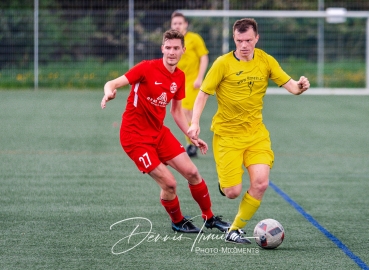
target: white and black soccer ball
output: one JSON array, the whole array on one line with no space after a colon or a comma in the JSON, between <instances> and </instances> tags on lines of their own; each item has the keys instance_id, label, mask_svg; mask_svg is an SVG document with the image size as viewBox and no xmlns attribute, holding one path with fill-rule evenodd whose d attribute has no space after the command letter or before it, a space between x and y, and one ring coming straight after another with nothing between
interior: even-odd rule
<instances>
[{"instance_id":1,"label":"white and black soccer ball","mask_svg":"<svg viewBox=\"0 0 369 270\"><path fill-rule=\"evenodd\" d=\"M272 249L276 248L283 242L285 233L284 230L283 226L276 220L272 219L265 219L261 221L255 226L253 235L254 235L256 243L261 247L265 249Z\"/></svg>"}]
</instances>

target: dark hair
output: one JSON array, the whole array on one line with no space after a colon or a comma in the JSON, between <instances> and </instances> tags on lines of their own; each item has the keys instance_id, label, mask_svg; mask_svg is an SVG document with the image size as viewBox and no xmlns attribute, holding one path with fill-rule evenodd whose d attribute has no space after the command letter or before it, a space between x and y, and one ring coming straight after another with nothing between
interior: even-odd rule
<instances>
[{"instance_id":1,"label":"dark hair","mask_svg":"<svg viewBox=\"0 0 369 270\"><path fill-rule=\"evenodd\" d=\"M253 19L249 18L245 18L236 21L233 26L233 33L237 30L238 32L243 33L247 31L251 28L254 30L256 36L258 33L258 29L257 22Z\"/></svg>"},{"instance_id":2,"label":"dark hair","mask_svg":"<svg viewBox=\"0 0 369 270\"><path fill-rule=\"evenodd\" d=\"M182 13L178 12L176 12L176 11L172 13L171 18L172 19L176 17L181 17L186 21L184 22L188 22L186 18Z\"/></svg>"},{"instance_id":3,"label":"dark hair","mask_svg":"<svg viewBox=\"0 0 369 270\"><path fill-rule=\"evenodd\" d=\"M180 32L176 30L171 29L169 30L168 30L163 34L163 38L162 43L165 44L163 43L167 40L177 39L180 39L181 41L182 46L184 47L184 37Z\"/></svg>"}]
</instances>

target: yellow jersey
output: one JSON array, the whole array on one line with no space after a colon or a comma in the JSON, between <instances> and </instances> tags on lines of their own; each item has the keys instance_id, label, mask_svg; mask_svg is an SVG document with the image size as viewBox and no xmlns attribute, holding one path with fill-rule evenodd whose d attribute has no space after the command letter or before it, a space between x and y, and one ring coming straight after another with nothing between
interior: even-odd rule
<instances>
[{"instance_id":1,"label":"yellow jersey","mask_svg":"<svg viewBox=\"0 0 369 270\"><path fill-rule=\"evenodd\" d=\"M212 120L211 130L215 133L222 136L240 136L245 135L248 130L262 122L262 118L263 98L267 89L269 79L273 80L278 86L282 86L292 78L283 71L276 59L262 50L255 48L254 53L254 58L250 61L241 61L235 56L233 51L219 57L214 62L207 74L200 89L210 95L216 94L218 109Z\"/></svg>"},{"instance_id":2,"label":"yellow jersey","mask_svg":"<svg viewBox=\"0 0 369 270\"><path fill-rule=\"evenodd\" d=\"M187 32L184 37L186 50L182 56L177 66L180 69L185 73L186 79L186 88L193 88L193 84L196 79L198 75L200 63L200 58L205 55L209 53L207 49L204 41L200 35L196 33L192 32Z\"/></svg>"}]
</instances>

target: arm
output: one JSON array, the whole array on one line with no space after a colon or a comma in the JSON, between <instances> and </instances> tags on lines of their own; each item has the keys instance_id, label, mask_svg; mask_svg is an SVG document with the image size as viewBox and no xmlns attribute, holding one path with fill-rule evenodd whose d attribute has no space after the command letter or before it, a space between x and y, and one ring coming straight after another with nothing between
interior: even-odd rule
<instances>
[{"instance_id":1,"label":"arm","mask_svg":"<svg viewBox=\"0 0 369 270\"><path fill-rule=\"evenodd\" d=\"M293 94L298 95L302 94L305 91L309 89L310 85L309 81L306 77L302 76L301 76L299 80L300 81L296 81L292 79L291 79L285 84L283 86L286 90Z\"/></svg>"},{"instance_id":2,"label":"arm","mask_svg":"<svg viewBox=\"0 0 369 270\"><path fill-rule=\"evenodd\" d=\"M200 88L201 85L208 65L209 60L208 55L202 55L200 59L200 64L199 68L198 75L194 83L194 88L196 89Z\"/></svg>"},{"instance_id":3,"label":"arm","mask_svg":"<svg viewBox=\"0 0 369 270\"><path fill-rule=\"evenodd\" d=\"M101 107L103 110L106 106L106 103L111 100L115 98L117 90L117 88L119 88L125 86L129 84L129 82L126 76L124 75L122 76L117 78L113 80L107 82L104 87L104 96L102 99L101 103Z\"/></svg>"},{"instance_id":4,"label":"arm","mask_svg":"<svg viewBox=\"0 0 369 270\"><path fill-rule=\"evenodd\" d=\"M193 114L190 128L188 129L187 133L190 139L197 139L200 133L200 128L199 124L201 115L208 99L209 95L203 92L204 91L199 91L199 92L195 101L193 110Z\"/></svg>"},{"instance_id":5,"label":"arm","mask_svg":"<svg viewBox=\"0 0 369 270\"><path fill-rule=\"evenodd\" d=\"M174 120L183 133L187 136L188 124L188 122L184 113L182 109L182 102L183 101L179 100L172 99L171 105L171 109L170 111ZM202 153L206 154L208 147L206 143L200 139L199 138L195 139L190 138L193 143L198 147L199 147Z\"/></svg>"}]
</instances>

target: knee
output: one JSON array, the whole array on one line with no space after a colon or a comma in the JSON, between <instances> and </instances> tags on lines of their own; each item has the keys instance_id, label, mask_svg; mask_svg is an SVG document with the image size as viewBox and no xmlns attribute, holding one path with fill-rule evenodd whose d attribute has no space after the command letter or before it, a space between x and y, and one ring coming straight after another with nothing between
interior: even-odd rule
<instances>
[{"instance_id":1,"label":"knee","mask_svg":"<svg viewBox=\"0 0 369 270\"><path fill-rule=\"evenodd\" d=\"M257 192L259 194L264 194L264 193L267 189L269 185L269 180L267 179L261 179L257 181L255 181L251 184L251 188Z\"/></svg>"},{"instance_id":2,"label":"knee","mask_svg":"<svg viewBox=\"0 0 369 270\"><path fill-rule=\"evenodd\" d=\"M226 197L230 199L236 199L239 195L240 194L232 191L230 192L225 192Z\"/></svg>"},{"instance_id":3,"label":"knee","mask_svg":"<svg viewBox=\"0 0 369 270\"><path fill-rule=\"evenodd\" d=\"M192 184L197 184L201 182L202 180L202 179L196 167L194 165L193 167L188 169L186 172L185 177L191 185Z\"/></svg>"},{"instance_id":4,"label":"knee","mask_svg":"<svg viewBox=\"0 0 369 270\"><path fill-rule=\"evenodd\" d=\"M238 186L234 186L234 187L227 188L223 188L223 191L227 198L231 199L235 199L236 198L241 194L242 188L243 187L239 188Z\"/></svg>"},{"instance_id":5,"label":"knee","mask_svg":"<svg viewBox=\"0 0 369 270\"><path fill-rule=\"evenodd\" d=\"M176 190L177 184L175 180L170 180L172 181L167 181L163 187L162 188L162 189L165 193L176 194Z\"/></svg>"}]
</instances>

